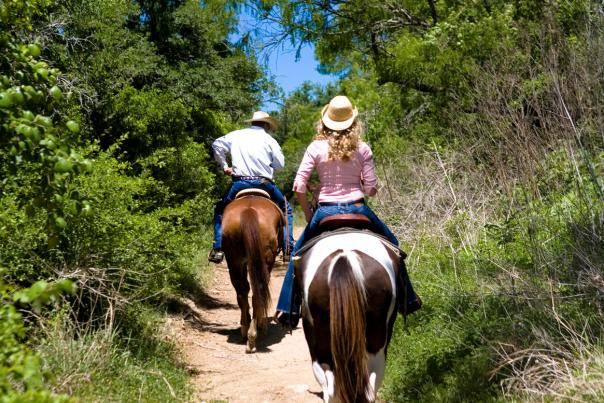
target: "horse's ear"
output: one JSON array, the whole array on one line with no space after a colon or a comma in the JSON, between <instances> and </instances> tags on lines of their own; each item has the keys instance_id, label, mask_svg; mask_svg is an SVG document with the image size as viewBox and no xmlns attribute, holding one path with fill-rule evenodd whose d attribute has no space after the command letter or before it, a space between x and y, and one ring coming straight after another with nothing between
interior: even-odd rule
<instances>
[{"instance_id":1,"label":"horse's ear","mask_svg":"<svg viewBox=\"0 0 604 403\"><path fill-rule=\"evenodd\" d=\"M400 248L399 251L401 259L405 260L404 259L408 256L407 255L404 251L403 252Z\"/></svg>"}]
</instances>

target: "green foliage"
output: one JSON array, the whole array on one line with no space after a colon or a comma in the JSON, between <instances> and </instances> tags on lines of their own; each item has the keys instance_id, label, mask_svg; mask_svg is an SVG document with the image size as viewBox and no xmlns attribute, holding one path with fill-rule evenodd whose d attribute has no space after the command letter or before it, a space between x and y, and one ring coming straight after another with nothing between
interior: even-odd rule
<instances>
[{"instance_id":1,"label":"green foliage","mask_svg":"<svg viewBox=\"0 0 604 403\"><path fill-rule=\"evenodd\" d=\"M389 352L386 386L382 393L387 401L494 401L500 399L498 382L505 384L524 365L535 371L544 372L543 377L555 377L536 364L531 367L531 352L550 351L553 357L590 346L588 352L580 353L590 355L601 338L602 327L597 319L600 303L594 276L600 276L604 258L601 239L603 207L595 187L587 181L589 174L582 164L579 169L583 176L579 183L587 184L586 188L578 188L572 161L567 154L557 151L544 156L541 162L543 171L537 182L541 197L529 196L530 191L520 185L515 191L516 209L505 218L490 222L482 228L476 244L467 244L467 235L472 231L472 217L463 211L449 219L444 226L445 236L419 239L413 251L411 275L425 305L420 313L411 317L404 329L399 322ZM507 351L515 352L514 359L501 355ZM597 155L592 162L596 167L601 164ZM571 360L564 365L584 365Z\"/></svg>"},{"instance_id":2,"label":"green foliage","mask_svg":"<svg viewBox=\"0 0 604 403\"><path fill-rule=\"evenodd\" d=\"M14 301L23 304L27 304L31 305L35 312L40 312L42 305L57 301L62 294L74 294L76 289L76 288L72 281L66 279L62 279L55 282L51 283L42 280L35 283L29 288L16 292L13 296Z\"/></svg>"},{"instance_id":3,"label":"green foliage","mask_svg":"<svg viewBox=\"0 0 604 403\"><path fill-rule=\"evenodd\" d=\"M63 95L57 83L59 71L40 59L40 46L34 43L22 43L20 38L12 31L19 24L30 25L29 16L41 12L40 5L45 3L25 3L19 8L20 1L0 4L0 14L8 17L3 19L4 29L0 35L0 115L1 123L0 129L0 174L3 178L3 193L13 194L27 206L28 214L32 215L35 208L44 208L47 214L47 224L48 242L51 247L56 245L58 233L67 225L65 218L68 209L78 213L87 205L87 201L80 198L69 185L73 177L91 171L91 162L85 159L74 150L68 141L70 134L79 130L77 122L64 117L53 117L53 111L60 106Z\"/></svg>"},{"instance_id":4,"label":"green foliage","mask_svg":"<svg viewBox=\"0 0 604 403\"><path fill-rule=\"evenodd\" d=\"M223 134L224 127L216 116L222 114L236 119L246 114L259 103L261 95L269 86L253 57L248 57L242 50L228 46L227 36L234 25L233 10L229 4L221 1L198 2L190 0L179 2L155 1L142 1L138 4L126 1L117 1L101 5L94 1L74 2L61 2L56 11L68 24L64 25L64 36L53 38L52 51L56 58L63 61L65 73L77 80L78 86L75 90L83 94L89 104L87 117L95 135L100 137L103 150L115 145L121 156L133 162L153 154L157 148L173 147L180 148L191 140L208 145L216 137ZM85 42L84 46L72 49L70 41ZM199 160L199 164L207 165L207 161Z\"/></svg>"},{"instance_id":5,"label":"green foliage","mask_svg":"<svg viewBox=\"0 0 604 403\"><path fill-rule=\"evenodd\" d=\"M268 84L254 58L227 44L227 37L234 25L232 5L219 1L148 2L112 1L101 4L93 1L20 1L0 2L0 267L7 268L1 275L15 292L2 291L0 320L0 384L2 401L51 401L63 399L45 391L54 382L53 387L86 400L136 400L144 393L146 400L187 399L186 372L175 367L176 351L158 339L158 307L170 295L199 292L198 271L206 265L201 263L200 245L207 243L214 199L219 190L207 144L255 107ZM41 317L27 318L35 325L47 325L52 314L42 310L44 304L57 301L61 292L76 292L66 297L73 311L66 308L60 328L64 338L41 332L26 333L16 306L29 306ZM73 370L78 376L89 371L95 383L68 384ZM54 352L35 355L27 348L56 344ZM90 363L86 355L100 343L103 351ZM66 364L66 351L78 368L56 369ZM91 333L67 333L71 328L86 329ZM40 365L54 373L55 379L47 378ZM94 339L110 332L111 338Z\"/></svg>"},{"instance_id":6,"label":"green foliage","mask_svg":"<svg viewBox=\"0 0 604 403\"><path fill-rule=\"evenodd\" d=\"M179 291L179 286L195 276L195 252L203 230L201 224L203 220L209 221L210 211L206 198L193 199L180 207L156 209L155 205L161 205L171 197L170 190L153 178L133 177L123 174L128 164L119 163L105 154L100 153L95 163L96 168L93 174L78 181L79 190L91 201L91 211L87 216L82 217L65 231L65 243L60 252L60 259L69 267L81 267L88 268L82 280L91 291L87 298L98 298L93 291L107 287L107 296L117 292L128 301L147 299L157 300L163 295Z\"/></svg>"},{"instance_id":7,"label":"green foliage","mask_svg":"<svg viewBox=\"0 0 604 403\"><path fill-rule=\"evenodd\" d=\"M132 315L137 324L136 329L145 328L145 336L112 332L105 330L93 332L82 332L76 330L63 312L57 315L44 332L44 337L38 348L44 370L54 375L50 381L54 389L61 392L69 393L80 401L131 401L140 399L151 402L180 401L189 401L191 392L186 370L175 366L173 362L179 359L178 353L173 345L166 341L159 340L157 336L162 332L161 325L162 317L152 310L139 308Z\"/></svg>"},{"instance_id":8,"label":"green foliage","mask_svg":"<svg viewBox=\"0 0 604 403\"><path fill-rule=\"evenodd\" d=\"M156 89L145 91L139 91L127 85L116 95L113 105L115 113L112 117L116 123L121 125L121 146L136 154L129 156L130 159L145 155L145 153L159 148L171 146L180 146L187 137L185 131L190 111L180 99L174 99L173 95Z\"/></svg>"},{"instance_id":9,"label":"green foliage","mask_svg":"<svg viewBox=\"0 0 604 403\"><path fill-rule=\"evenodd\" d=\"M211 205L202 197L191 199L176 208L157 209L153 207L172 197L169 189L150 177L132 177L123 173L128 167L127 163L120 163L104 153L98 153L95 162L95 170L89 175L79 177L73 183L91 204L87 214L68 217L71 224L62 231L60 241L56 248L48 250L44 234L39 232L39 228L44 226L44 219L29 218L17 204L4 197L1 201L10 208L3 213L3 239L0 256L4 265L11 268L4 276L11 281L27 283L36 279L64 274L77 280L77 314L79 320L94 323L106 313L105 309L112 309L115 323L122 334L133 338L131 346L105 345L108 355L89 365L97 367L95 380L115 387L116 398L138 394L141 381L145 381L149 396L168 392L163 377L167 377L168 382L184 382L184 374L170 365L173 356L153 354L155 360L143 359L149 354L136 352L154 345L155 332L148 328L150 314L144 304L160 302L166 296L197 291L197 271L200 264L197 245L207 241L203 236L207 231L200 224L211 219ZM15 293L15 300L21 303L30 303L36 310L43 302L55 300L58 290L69 290L71 284L60 281L49 286L46 281L40 281L28 289ZM83 384L72 392L78 395L99 397L108 390L101 391L95 384ZM87 338L73 354L85 353ZM78 272L61 271L61 267L79 267ZM121 364L131 354L137 354L136 358L129 358L130 365ZM44 356L45 360L63 360L63 356L52 357ZM69 378L70 373L60 373L56 375ZM130 377L124 377L122 371L130 371ZM82 362L82 358L75 358L73 362ZM167 375L156 375L157 370Z\"/></svg>"},{"instance_id":10,"label":"green foliage","mask_svg":"<svg viewBox=\"0 0 604 403\"><path fill-rule=\"evenodd\" d=\"M216 192L216 176L210 169L211 161L206 149L201 145L190 140L188 143L178 148L172 147L158 149L150 156L139 161L143 169L143 173L159 180L169 186L174 198L185 199L195 198L197 203L205 202L206 206L211 207L213 196ZM198 219L208 218L208 214L201 214Z\"/></svg>"},{"instance_id":11,"label":"green foliage","mask_svg":"<svg viewBox=\"0 0 604 403\"><path fill-rule=\"evenodd\" d=\"M19 1L4 2L0 7L0 26L5 37L9 30L15 29L32 30L32 21L36 16L40 15L43 11L51 2L51 0L36 0L27 2Z\"/></svg>"},{"instance_id":12,"label":"green foliage","mask_svg":"<svg viewBox=\"0 0 604 403\"><path fill-rule=\"evenodd\" d=\"M16 308L11 299L22 304L31 304L38 312L42 305L54 300L63 292L73 292L73 284L66 280L55 283L37 282L32 287L15 292L11 292L10 288L0 279L0 401L5 402L64 402L71 401L66 396L56 395L47 390L45 375L41 368L40 357L23 344L26 334L26 330L22 316Z\"/></svg>"}]
</instances>

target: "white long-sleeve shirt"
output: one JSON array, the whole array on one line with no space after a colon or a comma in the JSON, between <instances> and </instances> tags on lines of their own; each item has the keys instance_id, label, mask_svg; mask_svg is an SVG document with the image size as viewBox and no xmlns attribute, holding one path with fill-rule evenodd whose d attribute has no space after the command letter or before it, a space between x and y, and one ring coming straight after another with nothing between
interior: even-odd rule
<instances>
[{"instance_id":1,"label":"white long-sleeve shirt","mask_svg":"<svg viewBox=\"0 0 604 403\"><path fill-rule=\"evenodd\" d=\"M280 147L276 140L261 127L255 126L231 132L215 140L212 145L214 156L219 165L223 168L229 167L226 158L226 154L230 152L233 171L233 176L261 176L267 178L272 179L274 170L282 169L284 166L284 156Z\"/></svg>"}]
</instances>

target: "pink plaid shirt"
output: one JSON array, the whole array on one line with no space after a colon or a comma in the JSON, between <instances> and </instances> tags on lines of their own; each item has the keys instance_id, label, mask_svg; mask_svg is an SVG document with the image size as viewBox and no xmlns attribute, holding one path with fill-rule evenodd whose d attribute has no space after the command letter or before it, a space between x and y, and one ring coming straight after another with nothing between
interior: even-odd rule
<instances>
[{"instance_id":1,"label":"pink plaid shirt","mask_svg":"<svg viewBox=\"0 0 604 403\"><path fill-rule=\"evenodd\" d=\"M314 192L320 202L350 201L363 198L365 194L370 195L375 194L377 183L371 148L365 142L360 142L357 151L349 161L328 161L328 140L314 140L307 148L294 180L293 191L300 193L306 192L306 186L314 168L316 168L320 179L320 185Z\"/></svg>"}]
</instances>

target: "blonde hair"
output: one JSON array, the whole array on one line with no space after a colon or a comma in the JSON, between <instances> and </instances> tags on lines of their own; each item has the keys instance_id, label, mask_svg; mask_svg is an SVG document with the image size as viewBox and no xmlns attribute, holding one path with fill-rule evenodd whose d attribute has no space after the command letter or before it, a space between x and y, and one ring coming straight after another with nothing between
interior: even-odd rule
<instances>
[{"instance_id":1,"label":"blonde hair","mask_svg":"<svg viewBox=\"0 0 604 403\"><path fill-rule=\"evenodd\" d=\"M351 126L346 129L337 131L330 129L324 125L322 121L320 120L317 125L317 133L314 140L328 140L329 149L328 154L328 161L339 160L348 161L358 149L359 142L361 141L362 131L362 124L357 120L354 121Z\"/></svg>"}]
</instances>

